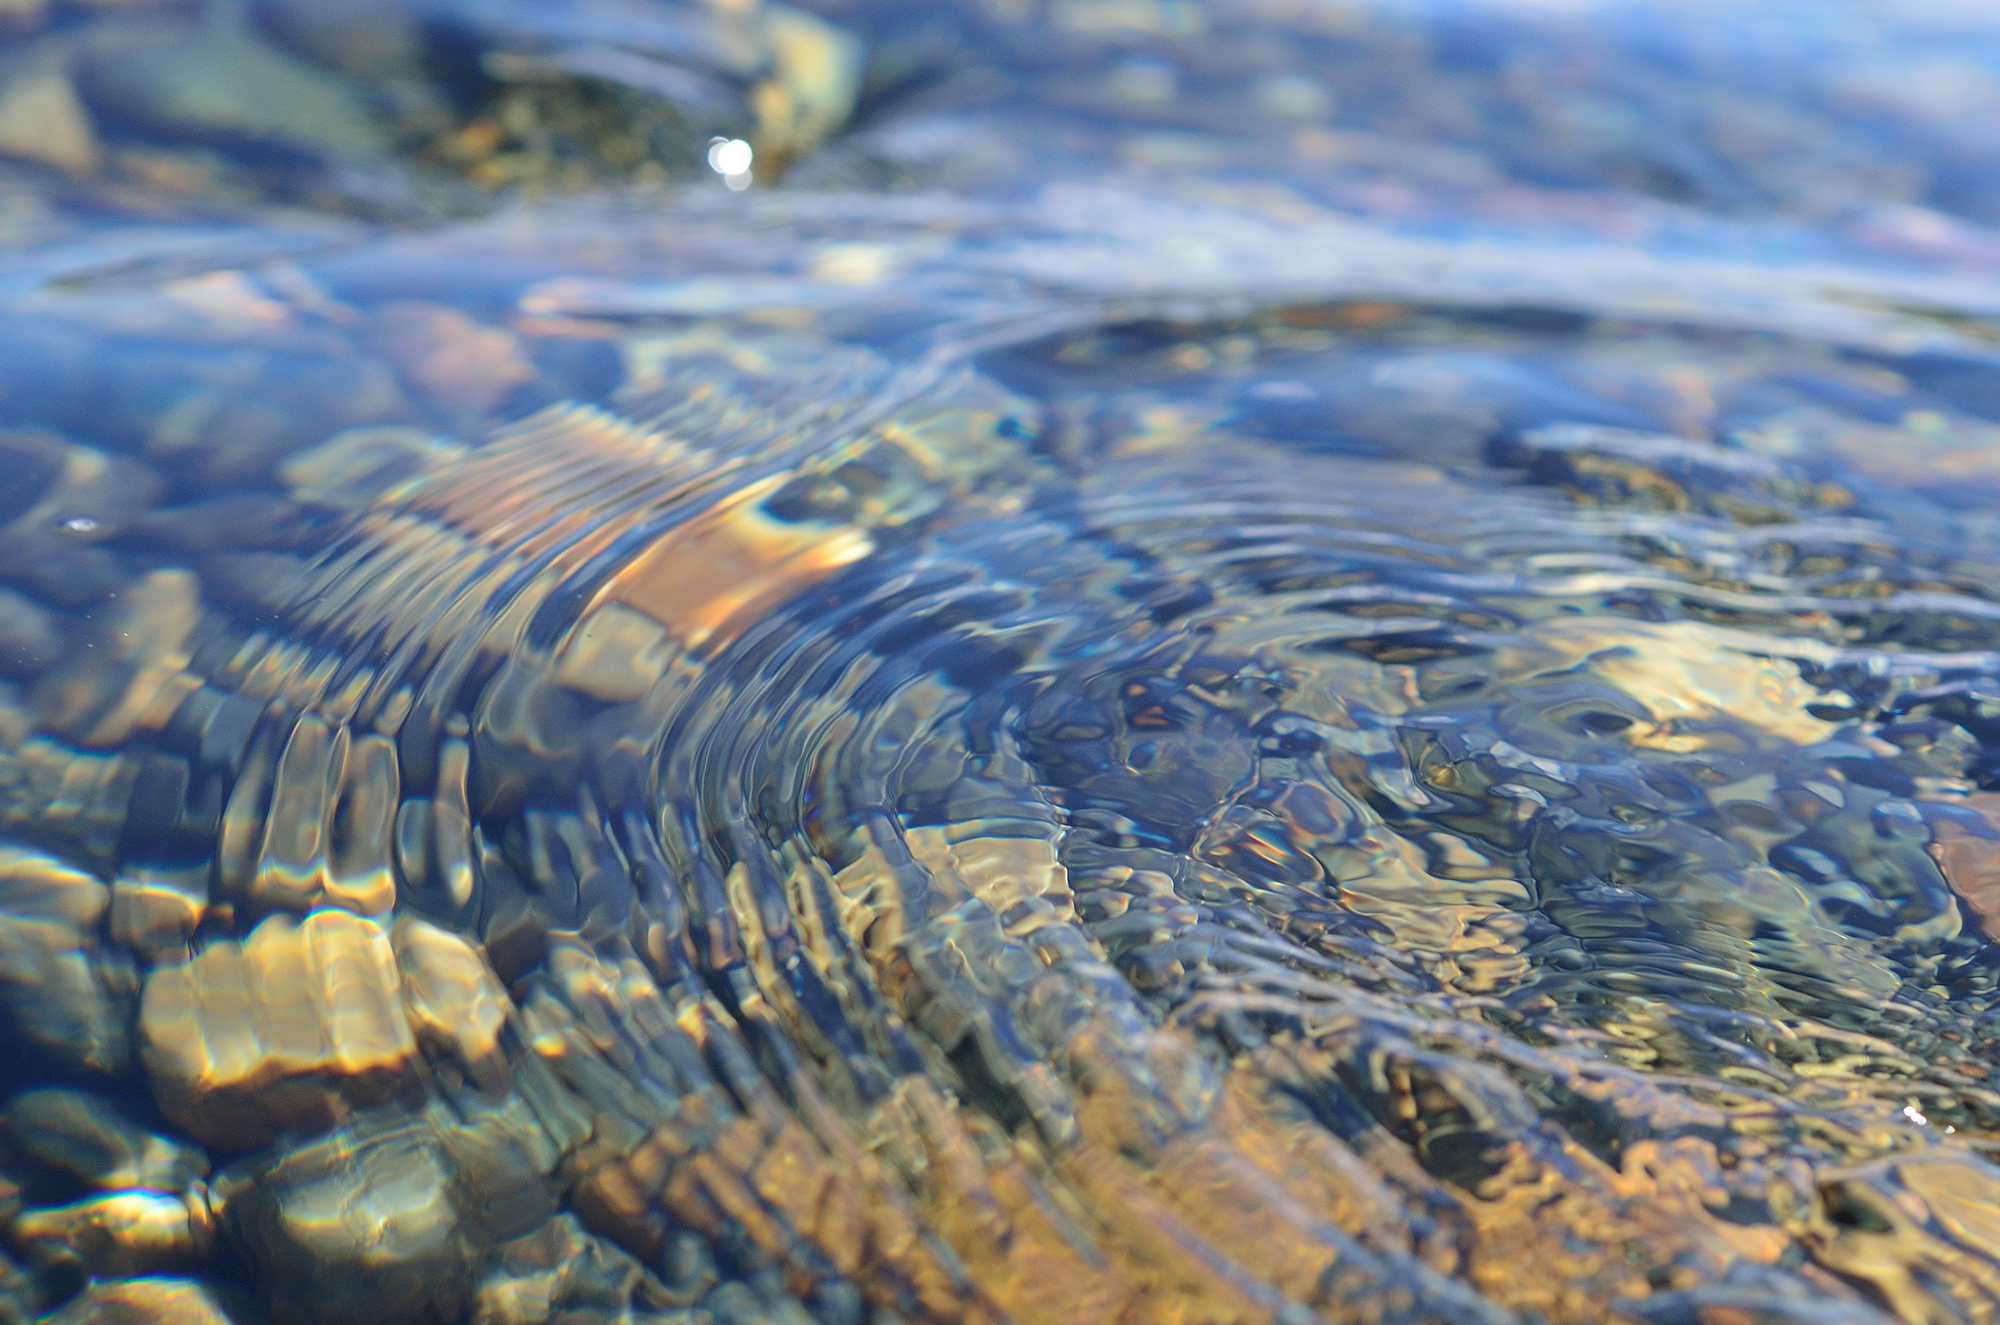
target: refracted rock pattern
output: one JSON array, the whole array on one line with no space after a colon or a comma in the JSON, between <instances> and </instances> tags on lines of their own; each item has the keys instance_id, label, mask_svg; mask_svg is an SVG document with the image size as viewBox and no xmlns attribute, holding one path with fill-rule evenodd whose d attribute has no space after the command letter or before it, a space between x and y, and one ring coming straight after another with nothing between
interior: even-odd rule
<instances>
[{"instance_id":1,"label":"refracted rock pattern","mask_svg":"<svg viewBox=\"0 0 2000 1325\"><path fill-rule=\"evenodd\" d=\"M1116 0L852 0L0 2L0 243L0 320L0 1320L193 1325L1308 1325L1970 1325L2000 1318L2000 249L1987 112L2000 105L2000 38L1975 6L1893 20L1862 4L1656 7ZM754 169L709 168L708 140L742 135ZM498 208L477 224L373 230L353 217L425 221Z\"/></svg>"},{"instance_id":2,"label":"refracted rock pattern","mask_svg":"<svg viewBox=\"0 0 2000 1325\"><path fill-rule=\"evenodd\" d=\"M52 1303L90 1278L78 1319L470 1320L1209 1321L1985 1320L2000 1308L2000 1097L1990 1085L2000 819L1980 785L1993 630L1978 543L1952 560L1856 509L1856 467L1599 421L1516 425L1447 474L1447 426L1410 441L1352 396L1321 427L1381 437L1374 459L1290 440L1349 350L1329 330L1364 319L1377 384L1427 371L1433 411L1506 412L1518 388L1436 355L1433 314L1330 305L1178 326L1087 326L962 362L908 360L751 325L652 360L608 407L558 403L464 443L373 425L284 461L293 500L323 513L303 552L231 581L240 552L138 575L68 665L43 674L7 760L8 1008L19 1035L85 1070L141 1077L155 1118L74 1089L20 1094L5 1117L22 1301ZM1230 354L1262 372L1234 411L1210 365ZM1502 355L1512 332L1468 314L1450 325ZM1641 349L1608 329L1590 355Z\"/></svg>"}]
</instances>

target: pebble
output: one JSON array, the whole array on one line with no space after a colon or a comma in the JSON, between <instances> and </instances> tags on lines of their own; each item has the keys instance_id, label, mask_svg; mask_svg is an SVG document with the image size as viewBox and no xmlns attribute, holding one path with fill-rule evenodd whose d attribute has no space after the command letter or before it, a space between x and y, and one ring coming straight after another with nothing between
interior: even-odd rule
<instances>
[{"instance_id":1,"label":"pebble","mask_svg":"<svg viewBox=\"0 0 2000 1325\"><path fill-rule=\"evenodd\" d=\"M38 726L86 748L107 749L126 740L186 660L182 649L201 620L200 585L191 571L163 568L148 573L122 592L104 615L84 654L89 663L61 669L44 678L32 695Z\"/></svg>"},{"instance_id":2,"label":"pebble","mask_svg":"<svg viewBox=\"0 0 2000 1325\"><path fill-rule=\"evenodd\" d=\"M13 847L0 847L0 1003L21 1033L56 1056L78 1066L107 1073L122 1071L129 1060L131 1008L137 985L135 973L120 955L99 949L95 934L109 902L109 889L95 877L44 854Z\"/></svg>"},{"instance_id":3,"label":"pebble","mask_svg":"<svg viewBox=\"0 0 2000 1325\"><path fill-rule=\"evenodd\" d=\"M339 910L322 910L304 917L271 915L244 939L213 942L184 965L157 968L146 981L139 1022L142 1055L163 1113L192 1135L216 1149L243 1150L268 1143L289 1129L318 1130L335 1124L354 1107L413 1095L416 1043L398 996L399 979L387 932L372 920Z\"/></svg>"},{"instance_id":4,"label":"pebble","mask_svg":"<svg viewBox=\"0 0 2000 1325\"><path fill-rule=\"evenodd\" d=\"M627 1318L633 1308L657 1310L666 1305L667 1291L635 1259L615 1245L587 1231L574 1215L565 1212L545 1222L540 1228L497 1249L494 1266L478 1285L472 1315L474 1325L541 1325L560 1316L569 1319L580 1309L601 1308L611 1320Z\"/></svg>"},{"instance_id":5,"label":"pebble","mask_svg":"<svg viewBox=\"0 0 2000 1325\"><path fill-rule=\"evenodd\" d=\"M323 441L333 431L350 426L397 421L409 412L391 367L377 359L274 354L262 359L232 362L228 380L221 384L193 382L146 420L144 447L147 458L175 473L179 487L223 490L264 482L289 455Z\"/></svg>"},{"instance_id":6,"label":"pebble","mask_svg":"<svg viewBox=\"0 0 2000 1325\"><path fill-rule=\"evenodd\" d=\"M504 1085L505 1070L499 1038L513 1006L479 952L458 936L407 914L392 927L391 945L402 980L401 995L411 1027L419 1040L455 1058L481 1084L495 1090Z\"/></svg>"},{"instance_id":7,"label":"pebble","mask_svg":"<svg viewBox=\"0 0 2000 1325\"><path fill-rule=\"evenodd\" d=\"M1958 802L1967 815L1936 815L1928 821L1932 839L1926 850L1937 863L1971 925L1991 941L2000 941L2000 795L1990 792L1975 792Z\"/></svg>"},{"instance_id":8,"label":"pebble","mask_svg":"<svg viewBox=\"0 0 2000 1325\"><path fill-rule=\"evenodd\" d=\"M85 49L78 65L78 81L85 103L106 119L174 137L263 139L352 159L378 158L388 150L385 135L354 88L337 75L289 55L234 24L219 18L199 27L153 21L104 28Z\"/></svg>"},{"instance_id":9,"label":"pebble","mask_svg":"<svg viewBox=\"0 0 2000 1325\"><path fill-rule=\"evenodd\" d=\"M6 1134L29 1156L87 1186L106 1191L138 1189L179 1194L210 1172L206 1155L198 1149L141 1128L103 1098L82 1090L52 1087L27 1091L13 1099L5 1114Z\"/></svg>"},{"instance_id":10,"label":"pebble","mask_svg":"<svg viewBox=\"0 0 2000 1325\"><path fill-rule=\"evenodd\" d=\"M97 170L103 154L92 119L79 97L64 60L51 54L30 53L0 72L0 155L36 162L70 174L87 175ZM10 5L0 2L0 21L8 21Z\"/></svg>"},{"instance_id":11,"label":"pebble","mask_svg":"<svg viewBox=\"0 0 2000 1325\"><path fill-rule=\"evenodd\" d=\"M94 545L117 534L132 515L149 507L165 489L163 479L145 463L71 443L56 434L39 430L0 430L0 547L0 575L46 601L63 606L83 606L116 591L125 578L112 556Z\"/></svg>"},{"instance_id":12,"label":"pebble","mask_svg":"<svg viewBox=\"0 0 2000 1325\"><path fill-rule=\"evenodd\" d=\"M1495 447L1495 459L1525 468L1531 480L1562 487L1592 502L1637 504L1670 510L1706 510L1762 523L1784 518L1800 507L1840 503L1824 491L1769 458L1738 449L1667 435L1586 424L1559 424L1530 430Z\"/></svg>"},{"instance_id":13,"label":"pebble","mask_svg":"<svg viewBox=\"0 0 2000 1325\"><path fill-rule=\"evenodd\" d=\"M243 1318L233 1310L230 1298L215 1286L188 1279L159 1277L95 1282L45 1321L43 1325L237 1325Z\"/></svg>"},{"instance_id":14,"label":"pebble","mask_svg":"<svg viewBox=\"0 0 2000 1325\"><path fill-rule=\"evenodd\" d=\"M860 90L866 49L852 34L802 10L773 4L761 7L763 34L771 53L774 75L752 89L750 100L759 125L756 146L759 174L804 156L844 125L851 114Z\"/></svg>"},{"instance_id":15,"label":"pebble","mask_svg":"<svg viewBox=\"0 0 2000 1325\"><path fill-rule=\"evenodd\" d=\"M140 1020L143 1056L163 1111L190 1134L219 1149L240 1150L266 1143L284 1131L326 1129L359 1108L421 1096L417 1059L419 1045L495 1094L507 1084L499 1042L513 1005L478 951L454 934L407 916L390 929L364 916L328 908L303 917L274 914L243 939L212 942L184 965L160 967L146 982Z\"/></svg>"},{"instance_id":16,"label":"pebble","mask_svg":"<svg viewBox=\"0 0 2000 1325\"><path fill-rule=\"evenodd\" d=\"M369 1118L259 1165L228 1198L224 1217L233 1238L253 1263L276 1320L331 1325L404 1325L462 1318L472 1293L478 1252L463 1237L468 1212L457 1201L479 1195L454 1187L458 1177L433 1115L404 1119Z\"/></svg>"},{"instance_id":17,"label":"pebble","mask_svg":"<svg viewBox=\"0 0 2000 1325\"><path fill-rule=\"evenodd\" d=\"M146 964L186 960L190 954L190 945L208 907L208 879L204 861L201 869L149 870L120 875L113 883L109 928L113 942L135 953Z\"/></svg>"},{"instance_id":18,"label":"pebble","mask_svg":"<svg viewBox=\"0 0 2000 1325\"><path fill-rule=\"evenodd\" d=\"M116 1278L197 1268L207 1256L213 1241L213 1224L204 1190L196 1189L184 1196L142 1191L128 1191L92 1197L62 1206L26 1211L15 1219L9 1234L16 1244L43 1258L73 1256L95 1275Z\"/></svg>"},{"instance_id":19,"label":"pebble","mask_svg":"<svg viewBox=\"0 0 2000 1325\"><path fill-rule=\"evenodd\" d=\"M520 340L511 330L479 323L456 309L419 301L396 301L386 305L377 312L375 340L377 346L416 390L440 403L483 412L491 411L517 387L534 380L538 372L523 350Z\"/></svg>"},{"instance_id":20,"label":"pebble","mask_svg":"<svg viewBox=\"0 0 2000 1325\"><path fill-rule=\"evenodd\" d=\"M0 432L0 509L0 522L11 527L34 515L45 513L54 495L72 475L83 478L106 467L103 454L86 450L84 456L72 458L70 445L55 434L39 430L18 429Z\"/></svg>"},{"instance_id":21,"label":"pebble","mask_svg":"<svg viewBox=\"0 0 2000 1325\"><path fill-rule=\"evenodd\" d=\"M280 466L279 475L295 502L307 506L349 511L366 505L392 486L457 458L465 448L439 440L420 429L396 426L348 428L321 444L291 456Z\"/></svg>"}]
</instances>

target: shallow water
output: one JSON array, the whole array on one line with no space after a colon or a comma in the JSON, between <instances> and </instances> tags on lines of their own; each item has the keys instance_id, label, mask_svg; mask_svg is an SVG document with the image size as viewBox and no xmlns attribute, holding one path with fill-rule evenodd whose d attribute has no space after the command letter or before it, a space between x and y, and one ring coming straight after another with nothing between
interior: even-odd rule
<instances>
[{"instance_id":1,"label":"shallow water","mask_svg":"<svg viewBox=\"0 0 2000 1325\"><path fill-rule=\"evenodd\" d=\"M631 1322L1977 1322L2000 1318L2000 352L2000 24L1981 6L1114 0L750 3L11 4L0 66L0 1123L0 1318L78 1321Z\"/></svg>"}]
</instances>

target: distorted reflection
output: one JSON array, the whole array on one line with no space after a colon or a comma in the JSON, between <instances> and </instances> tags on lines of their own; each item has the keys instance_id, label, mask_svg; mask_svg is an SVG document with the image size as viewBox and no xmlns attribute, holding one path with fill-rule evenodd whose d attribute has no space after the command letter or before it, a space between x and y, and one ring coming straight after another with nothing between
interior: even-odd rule
<instances>
[{"instance_id":1,"label":"distorted reflection","mask_svg":"<svg viewBox=\"0 0 2000 1325\"><path fill-rule=\"evenodd\" d=\"M1189 0L421 0L15 1L0 11L0 1318L334 1325L1306 1325L1975 1325L2000 1306L2000 155L2000 20L1956 4Z\"/></svg>"}]
</instances>

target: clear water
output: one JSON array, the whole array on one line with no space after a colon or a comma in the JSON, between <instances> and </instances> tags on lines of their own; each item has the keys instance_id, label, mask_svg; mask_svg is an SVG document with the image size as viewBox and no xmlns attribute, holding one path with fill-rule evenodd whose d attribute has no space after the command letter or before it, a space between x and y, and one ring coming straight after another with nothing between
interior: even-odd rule
<instances>
[{"instance_id":1,"label":"clear water","mask_svg":"<svg viewBox=\"0 0 2000 1325\"><path fill-rule=\"evenodd\" d=\"M0 69L0 1088L1 1315L79 1321L589 1322L1980 1322L2000 1317L2000 1058L2000 332L2000 22L1973 4L1334 3L1329 0L823 0L813 3L255 3L20 6Z\"/></svg>"}]
</instances>

